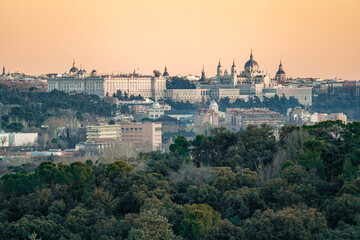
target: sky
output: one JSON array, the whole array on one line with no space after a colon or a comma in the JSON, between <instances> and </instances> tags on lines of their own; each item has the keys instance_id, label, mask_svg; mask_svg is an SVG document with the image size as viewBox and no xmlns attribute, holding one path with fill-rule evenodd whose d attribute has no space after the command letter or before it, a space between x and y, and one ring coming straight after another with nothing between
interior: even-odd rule
<instances>
[{"instance_id":1,"label":"sky","mask_svg":"<svg viewBox=\"0 0 360 240\"><path fill-rule=\"evenodd\" d=\"M339 78L351 80L360 80L360 0L166 0L0 0L0 63L6 66L7 71L13 72L17 71L32 74L64 72L69 70L75 57L77 67L81 66L89 72L94 68L101 73L129 73L135 69L142 74L151 74L154 69L162 71L166 65L170 75L183 74L199 75L204 64L207 77L215 75L219 58L223 68L229 71L234 58L238 71L243 69L252 48L254 57L262 69L274 77L281 59L285 71L289 77L302 77Z\"/></svg>"}]
</instances>

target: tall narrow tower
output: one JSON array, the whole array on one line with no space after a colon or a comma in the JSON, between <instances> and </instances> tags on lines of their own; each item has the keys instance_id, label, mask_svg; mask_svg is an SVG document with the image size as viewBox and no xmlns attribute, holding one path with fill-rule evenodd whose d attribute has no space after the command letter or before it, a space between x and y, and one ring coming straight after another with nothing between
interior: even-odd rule
<instances>
[{"instance_id":1,"label":"tall narrow tower","mask_svg":"<svg viewBox=\"0 0 360 240\"><path fill-rule=\"evenodd\" d=\"M276 71L275 80L286 80L287 76L286 78L286 73L284 72L283 67L281 60L280 61L279 68L277 72Z\"/></svg>"},{"instance_id":2,"label":"tall narrow tower","mask_svg":"<svg viewBox=\"0 0 360 240\"><path fill-rule=\"evenodd\" d=\"M221 76L222 74L222 67L220 62L220 58L219 61L217 69L217 76Z\"/></svg>"},{"instance_id":3,"label":"tall narrow tower","mask_svg":"<svg viewBox=\"0 0 360 240\"><path fill-rule=\"evenodd\" d=\"M2 76L5 76L5 65L3 65L3 69Z\"/></svg>"},{"instance_id":4,"label":"tall narrow tower","mask_svg":"<svg viewBox=\"0 0 360 240\"><path fill-rule=\"evenodd\" d=\"M202 70L201 77L200 81L204 81L202 82L206 81L205 70L204 71L204 66L203 64Z\"/></svg>"},{"instance_id":5,"label":"tall narrow tower","mask_svg":"<svg viewBox=\"0 0 360 240\"><path fill-rule=\"evenodd\" d=\"M164 77L168 77L169 75L168 70L167 72L167 67L165 64L165 67L163 75Z\"/></svg>"},{"instance_id":6,"label":"tall narrow tower","mask_svg":"<svg viewBox=\"0 0 360 240\"><path fill-rule=\"evenodd\" d=\"M237 74L235 62L235 60L233 60L233 64L231 68L231 75L233 75L233 76Z\"/></svg>"}]
</instances>

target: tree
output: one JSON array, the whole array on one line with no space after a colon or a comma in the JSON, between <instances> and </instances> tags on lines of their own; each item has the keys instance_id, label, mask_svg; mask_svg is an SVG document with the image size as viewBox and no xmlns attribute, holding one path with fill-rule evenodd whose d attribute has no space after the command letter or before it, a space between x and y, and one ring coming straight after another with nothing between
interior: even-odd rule
<instances>
[{"instance_id":1,"label":"tree","mask_svg":"<svg viewBox=\"0 0 360 240\"><path fill-rule=\"evenodd\" d=\"M155 77L160 77L161 75L160 71L156 70L153 71Z\"/></svg>"},{"instance_id":2,"label":"tree","mask_svg":"<svg viewBox=\"0 0 360 240\"><path fill-rule=\"evenodd\" d=\"M141 213L139 218L136 222L137 227L131 229L128 236L127 240L145 240L143 239L150 240L180 240L180 238L175 235L171 229L171 225L165 217L159 215L155 212L151 211L146 211Z\"/></svg>"},{"instance_id":3,"label":"tree","mask_svg":"<svg viewBox=\"0 0 360 240\"><path fill-rule=\"evenodd\" d=\"M209 240L220 240L218 239L225 240L234 240L243 239L243 230L239 227L233 225L230 221L226 220L222 220L217 227L208 228L205 233L204 238L204 239Z\"/></svg>"},{"instance_id":4,"label":"tree","mask_svg":"<svg viewBox=\"0 0 360 240\"><path fill-rule=\"evenodd\" d=\"M248 168L251 170L256 170L263 166L271 163L276 152L278 147L277 142L273 134L272 128L269 125L263 124L260 128L254 125L249 125L244 131L240 132L240 139L237 145L238 145L241 152L238 154L243 157L244 161L244 167Z\"/></svg>"},{"instance_id":5,"label":"tree","mask_svg":"<svg viewBox=\"0 0 360 240\"><path fill-rule=\"evenodd\" d=\"M219 224L220 220L220 214L212 209L209 205L205 204L194 204L190 205L185 206L184 218L181 224L183 228L181 232L182 236L189 239L189 240L193 240L202 239L205 233L206 229L211 227L215 227Z\"/></svg>"},{"instance_id":6,"label":"tree","mask_svg":"<svg viewBox=\"0 0 360 240\"><path fill-rule=\"evenodd\" d=\"M134 168L133 167L126 164L125 162L119 160L107 165L105 172L111 179L113 179L119 175L122 174L124 174L132 172Z\"/></svg>"},{"instance_id":7,"label":"tree","mask_svg":"<svg viewBox=\"0 0 360 240\"><path fill-rule=\"evenodd\" d=\"M6 126L7 129L12 131L15 132L20 132L24 129L24 125L20 123L16 122L13 122Z\"/></svg>"},{"instance_id":8,"label":"tree","mask_svg":"<svg viewBox=\"0 0 360 240\"><path fill-rule=\"evenodd\" d=\"M178 154L181 156L187 157L190 150L189 149L190 144L184 136L179 136L175 139L175 143L174 143L169 146L169 150L174 153Z\"/></svg>"},{"instance_id":9,"label":"tree","mask_svg":"<svg viewBox=\"0 0 360 240\"><path fill-rule=\"evenodd\" d=\"M299 205L292 208L289 207L277 212L275 212L271 209L265 211L261 214L260 212L256 213L253 217L246 220L243 226L245 239L266 239L270 240L281 239L291 239L295 240L310 239L316 240L321 239L329 239L329 233L326 224L326 220L324 216L313 208L309 208L304 205Z\"/></svg>"}]
</instances>

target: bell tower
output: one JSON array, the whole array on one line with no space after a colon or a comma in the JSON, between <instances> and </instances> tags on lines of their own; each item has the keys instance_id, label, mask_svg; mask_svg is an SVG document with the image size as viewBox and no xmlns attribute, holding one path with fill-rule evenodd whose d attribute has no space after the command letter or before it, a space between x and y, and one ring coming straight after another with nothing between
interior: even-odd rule
<instances>
[{"instance_id":1,"label":"bell tower","mask_svg":"<svg viewBox=\"0 0 360 240\"><path fill-rule=\"evenodd\" d=\"M217 76L221 76L222 74L222 67L220 62L220 58L219 61L217 69Z\"/></svg>"}]
</instances>

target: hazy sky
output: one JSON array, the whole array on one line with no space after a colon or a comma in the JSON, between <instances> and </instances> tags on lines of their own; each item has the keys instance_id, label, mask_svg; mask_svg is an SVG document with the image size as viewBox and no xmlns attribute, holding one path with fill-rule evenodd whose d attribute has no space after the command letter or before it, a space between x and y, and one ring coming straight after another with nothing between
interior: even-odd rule
<instances>
[{"instance_id":1,"label":"hazy sky","mask_svg":"<svg viewBox=\"0 0 360 240\"><path fill-rule=\"evenodd\" d=\"M140 73L149 74L155 69L162 71L166 63L170 74L199 74L204 64L207 76L214 76L219 57L223 67L229 71L234 57L238 70L242 69L249 56L251 47L254 51L254 57L262 70L267 71L274 76L281 58L287 76L298 77L310 77L360 79L360 0L180 0L0 0L0 64L5 64L10 71L17 71L34 74L69 71L74 57L78 66L82 65L88 71L94 67L100 72L127 73L139 68Z\"/></svg>"}]
</instances>

